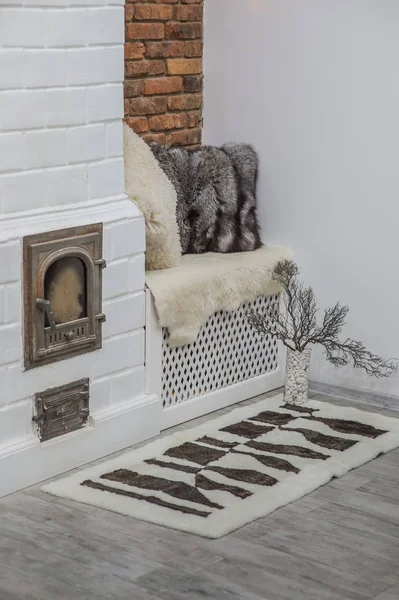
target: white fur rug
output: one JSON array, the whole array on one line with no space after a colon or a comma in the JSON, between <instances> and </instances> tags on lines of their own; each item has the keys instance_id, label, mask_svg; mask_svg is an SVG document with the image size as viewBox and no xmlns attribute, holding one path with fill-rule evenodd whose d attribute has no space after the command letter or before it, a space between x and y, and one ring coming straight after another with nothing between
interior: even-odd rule
<instances>
[{"instance_id":1,"label":"white fur rug","mask_svg":"<svg viewBox=\"0 0 399 600\"><path fill-rule=\"evenodd\" d=\"M275 266L280 260L292 258L292 254L287 249L267 247L263 247L255 251L229 254L210 253L182 256L180 265L171 269L146 272L146 283L153 295L160 326L168 328L170 336L168 342L170 346L181 346L195 341L201 328L212 314L220 310L236 310L240 305L255 300L257 297L274 294L280 290L272 280L272 274Z\"/></svg>"},{"instance_id":2,"label":"white fur rug","mask_svg":"<svg viewBox=\"0 0 399 600\"><path fill-rule=\"evenodd\" d=\"M236 410L198 427L163 438L104 463L46 485L43 489L48 493L104 508L132 517L210 538L218 538L311 492L334 477L339 477L368 461L399 446L399 420L357 410L309 400L305 406L284 405L283 397L279 395Z\"/></svg>"}]
</instances>

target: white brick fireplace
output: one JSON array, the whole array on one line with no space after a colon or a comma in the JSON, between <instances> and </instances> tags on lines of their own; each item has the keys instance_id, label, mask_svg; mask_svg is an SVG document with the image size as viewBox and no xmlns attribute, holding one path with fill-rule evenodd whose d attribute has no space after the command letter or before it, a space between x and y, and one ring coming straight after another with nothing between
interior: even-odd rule
<instances>
[{"instance_id":1,"label":"white brick fireplace","mask_svg":"<svg viewBox=\"0 0 399 600\"><path fill-rule=\"evenodd\" d=\"M122 3L115 0L105 3L98 0L21 0L0 9L0 495L6 494L153 436L159 432L160 406L157 397L145 395L144 344L145 307L144 294L144 222L137 209L124 195L124 176L122 150L124 16ZM103 327L103 349L24 371L23 355L22 240L24 236L93 223L104 223L104 257L108 264L103 274L103 311L108 319ZM40 443L33 421L33 394L83 378L90 378L90 416L87 428Z\"/></svg>"}]
</instances>

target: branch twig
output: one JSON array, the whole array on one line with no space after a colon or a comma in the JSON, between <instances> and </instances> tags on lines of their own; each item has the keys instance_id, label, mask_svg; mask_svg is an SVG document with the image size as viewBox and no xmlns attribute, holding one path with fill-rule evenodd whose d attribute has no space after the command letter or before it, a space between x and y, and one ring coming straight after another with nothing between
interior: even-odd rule
<instances>
[{"instance_id":1,"label":"branch twig","mask_svg":"<svg viewBox=\"0 0 399 600\"><path fill-rule=\"evenodd\" d=\"M324 347L327 360L337 367L346 365L352 362L354 367L363 369L368 375L379 378L388 377L399 370L399 362L395 359L386 359L367 350L363 342L348 338L344 341L340 341L338 336L345 324L349 308L338 303L326 310L321 325L317 325L317 315L318 311L314 291L312 287L305 288L302 283L298 281L299 270L296 264L291 261L281 261L276 266L273 276L274 280L280 284L284 291L283 299L286 311L282 312L273 304L262 311L249 310L247 314L247 321L260 335L276 337L288 348L301 352L309 345L320 345Z\"/></svg>"}]
</instances>

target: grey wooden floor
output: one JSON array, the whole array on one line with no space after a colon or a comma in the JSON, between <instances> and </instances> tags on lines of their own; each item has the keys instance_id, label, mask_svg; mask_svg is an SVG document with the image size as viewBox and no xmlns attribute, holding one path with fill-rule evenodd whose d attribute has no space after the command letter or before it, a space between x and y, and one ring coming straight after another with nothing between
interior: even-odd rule
<instances>
[{"instance_id":1,"label":"grey wooden floor","mask_svg":"<svg viewBox=\"0 0 399 600\"><path fill-rule=\"evenodd\" d=\"M204 600L260 600L399 600L399 450L395 450L334 481L311 494L219 540L208 540L145 523L97 508L47 496L37 486L0 500L0 600ZM180 427L185 429L211 417L207 417ZM380 411L399 418L399 412ZM381 410L367 406L366 410Z\"/></svg>"}]
</instances>

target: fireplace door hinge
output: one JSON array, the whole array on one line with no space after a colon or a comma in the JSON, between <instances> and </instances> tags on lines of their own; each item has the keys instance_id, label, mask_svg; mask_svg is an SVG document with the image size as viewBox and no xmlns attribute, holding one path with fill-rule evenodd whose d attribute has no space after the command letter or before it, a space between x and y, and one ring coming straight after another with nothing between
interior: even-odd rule
<instances>
[{"instance_id":1,"label":"fireplace door hinge","mask_svg":"<svg viewBox=\"0 0 399 600\"><path fill-rule=\"evenodd\" d=\"M101 258L94 261L94 264L98 265L102 269L106 268L107 265L106 260Z\"/></svg>"}]
</instances>

